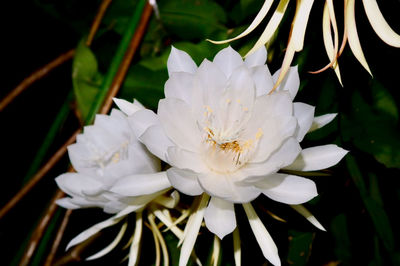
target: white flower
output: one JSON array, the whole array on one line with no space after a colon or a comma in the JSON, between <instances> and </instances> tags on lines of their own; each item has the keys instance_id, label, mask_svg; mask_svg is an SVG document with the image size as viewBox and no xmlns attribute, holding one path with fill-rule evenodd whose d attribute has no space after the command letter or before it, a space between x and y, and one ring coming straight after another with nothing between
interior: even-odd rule
<instances>
[{"instance_id":1,"label":"white flower","mask_svg":"<svg viewBox=\"0 0 400 266\"><path fill-rule=\"evenodd\" d=\"M148 213L147 217L152 225L152 231L158 234L157 243L165 244L163 239L157 227L153 225L155 216L172 225L171 216L163 216L161 210L165 213L170 213L165 208L174 208L179 199L179 194L175 191L169 194L164 194L172 188L165 172L161 172L161 161L149 152L143 144L139 142L128 122L127 116L118 110L113 109L110 115L97 115L93 126L84 127L84 133L77 136L77 143L70 145L68 149L70 160L77 173L65 173L56 178L57 185L70 196L57 201L58 204L66 208L73 209L89 207L102 207L106 213L116 213L112 217L87 229L70 241L68 248L80 243L105 228L120 223L130 212L136 212L136 224L129 257L129 265L134 265L137 260L143 224L142 212L146 209ZM100 257L112 250L119 242L124 234L127 227L127 220L122 226L120 232L112 243L107 247L87 259L94 259ZM130 105L130 115L145 108L140 104L136 102ZM173 227L173 232L180 234L179 229ZM123 104L122 100L115 101Z\"/></svg>"},{"instance_id":2,"label":"white flower","mask_svg":"<svg viewBox=\"0 0 400 266\"><path fill-rule=\"evenodd\" d=\"M265 257L276 266L281 263L274 243L249 202L253 200L262 193L272 199L286 204L297 205L308 201L317 195L316 185L311 179L277 172L283 168L301 171L310 171L323 169L336 164L347 152L335 145L319 146L302 150L299 143L310 129L316 129L331 121L335 115L314 118L314 107L303 103L292 103L298 90L299 78L296 67L292 67L283 82L273 92L274 83L278 77L277 72L272 76L265 63L267 54L265 48L260 49L243 61L240 55L230 47L220 50L212 62L204 60L198 68L189 55L173 47L168 62L169 79L165 85L165 99L160 100L157 115L148 110L139 111L131 115L129 119L141 141L146 145L151 152L172 166L166 173L173 187L185 194L194 196L201 195L196 210L192 215L185 230L180 265L185 265L192 248L203 218L208 229L221 238L230 233L236 228L234 203L242 203L253 230Z\"/></svg>"}]
</instances>

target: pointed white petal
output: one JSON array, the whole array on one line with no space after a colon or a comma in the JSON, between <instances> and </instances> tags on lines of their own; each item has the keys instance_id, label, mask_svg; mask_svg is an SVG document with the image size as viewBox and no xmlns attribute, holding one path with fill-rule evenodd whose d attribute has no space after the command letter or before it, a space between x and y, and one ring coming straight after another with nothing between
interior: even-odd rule
<instances>
[{"instance_id":1,"label":"pointed white petal","mask_svg":"<svg viewBox=\"0 0 400 266\"><path fill-rule=\"evenodd\" d=\"M56 204L64 208L69 209L76 209L80 208L80 206L71 202L71 198L65 197L66 198L58 199L56 202Z\"/></svg>"},{"instance_id":2,"label":"pointed white petal","mask_svg":"<svg viewBox=\"0 0 400 266\"><path fill-rule=\"evenodd\" d=\"M294 103L294 116L297 118L299 127L297 129L295 135L296 135L296 139L300 142L302 141L305 135L309 130L313 122L314 116L315 107L312 106L304 103L303 103L298 102Z\"/></svg>"},{"instance_id":3,"label":"pointed white petal","mask_svg":"<svg viewBox=\"0 0 400 266\"><path fill-rule=\"evenodd\" d=\"M308 148L303 150L295 161L290 165L284 168L289 170L306 171L313 171L325 169L335 165L349 152L333 144L328 144L330 145L325 145Z\"/></svg>"},{"instance_id":4,"label":"pointed white petal","mask_svg":"<svg viewBox=\"0 0 400 266\"><path fill-rule=\"evenodd\" d=\"M160 124L157 116L153 111L146 109L142 110L140 110L128 117L128 122L136 137L140 136L151 126Z\"/></svg>"},{"instance_id":5,"label":"pointed white petal","mask_svg":"<svg viewBox=\"0 0 400 266\"><path fill-rule=\"evenodd\" d=\"M176 146L172 147L169 147L167 153L168 162L173 166L182 169L188 169L198 173L200 172L204 172L208 171L208 168L204 163L203 159L200 154L182 149Z\"/></svg>"},{"instance_id":6,"label":"pointed white petal","mask_svg":"<svg viewBox=\"0 0 400 266\"><path fill-rule=\"evenodd\" d=\"M188 222L185 228L184 233L184 240L182 245L181 250L179 261L179 266L186 266L189 258L193 250L195 242L203 220L205 210L209 199L208 195L204 193L200 197L200 201L198 207L194 211L189 219L190 223Z\"/></svg>"},{"instance_id":7,"label":"pointed white petal","mask_svg":"<svg viewBox=\"0 0 400 266\"><path fill-rule=\"evenodd\" d=\"M272 174L257 182L256 187L260 189L263 194L276 201L288 204L300 204L308 201L318 195L315 183L309 179L297 176L284 174Z\"/></svg>"},{"instance_id":8,"label":"pointed white petal","mask_svg":"<svg viewBox=\"0 0 400 266\"><path fill-rule=\"evenodd\" d=\"M207 208L205 212L204 218L206 226L211 232L215 234L221 239L225 236L233 231L236 227L236 220L234 207L233 203L220 199L216 197L212 197Z\"/></svg>"},{"instance_id":9,"label":"pointed white petal","mask_svg":"<svg viewBox=\"0 0 400 266\"><path fill-rule=\"evenodd\" d=\"M113 98L113 100L120 110L123 112L128 116L129 116L140 110L144 109L143 108L139 102L139 104L131 103L123 99Z\"/></svg>"},{"instance_id":10,"label":"pointed white petal","mask_svg":"<svg viewBox=\"0 0 400 266\"><path fill-rule=\"evenodd\" d=\"M292 205L290 206L300 214L306 218L309 222L319 229L323 231L327 231L326 230L312 214L302 205Z\"/></svg>"},{"instance_id":11,"label":"pointed white petal","mask_svg":"<svg viewBox=\"0 0 400 266\"><path fill-rule=\"evenodd\" d=\"M244 203L243 207L249 220L250 225L253 232L265 258L274 265L279 266L281 265L280 259L278 254L278 250L275 244L267 230L259 218L251 204L252 203Z\"/></svg>"},{"instance_id":12,"label":"pointed white petal","mask_svg":"<svg viewBox=\"0 0 400 266\"><path fill-rule=\"evenodd\" d=\"M193 73L196 71L197 67L195 63L192 59L187 53L176 48L172 46L170 54L167 63L168 73L170 77L173 72L184 72Z\"/></svg>"},{"instance_id":13,"label":"pointed white petal","mask_svg":"<svg viewBox=\"0 0 400 266\"><path fill-rule=\"evenodd\" d=\"M84 192L88 193L101 190L104 188L102 183L95 179L83 174L75 173L66 173L57 177L55 180L60 189L70 195L74 195L85 196Z\"/></svg>"},{"instance_id":14,"label":"pointed white petal","mask_svg":"<svg viewBox=\"0 0 400 266\"><path fill-rule=\"evenodd\" d=\"M118 245L122 238L126 230L127 226L127 222L125 222L122 226L119 232L116 237L110 244L100 251L86 258L86 260L93 260L101 257L107 254L111 251Z\"/></svg>"},{"instance_id":15,"label":"pointed white petal","mask_svg":"<svg viewBox=\"0 0 400 266\"><path fill-rule=\"evenodd\" d=\"M199 195L204 192L203 191L197 180L197 174L191 171L187 170L180 169L173 167L167 170L167 175L170 182L173 187L184 194L185 194L192 196Z\"/></svg>"},{"instance_id":16,"label":"pointed white petal","mask_svg":"<svg viewBox=\"0 0 400 266\"><path fill-rule=\"evenodd\" d=\"M129 255L129 259L128 266L132 266L136 265L138 258L141 239L142 234L143 226L142 212L137 212L136 215L136 220L132 243L130 247Z\"/></svg>"},{"instance_id":17,"label":"pointed white petal","mask_svg":"<svg viewBox=\"0 0 400 266\"><path fill-rule=\"evenodd\" d=\"M229 47L223 49L217 53L213 60L213 63L217 65L224 73L227 78L229 78L235 69L242 66L243 65L243 61L241 56L230 46L227 46Z\"/></svg>"},{"instance_id":18,"label":"pointed white petal","mask_svg":"<svg viewBox=\"0 0 400 266\"><path fill-rule=\"evenodd\" d=\"M324 126L331 122L337 115L337 113L331 113L327 114L315 117L314 118L313 122L310 129L309 128L309 132L311 132L323 127Z\"/></svg>"},{"instance_id":19,"label":"pointed white petal","mask_svg":"<svg viewBox=\"0 0 400 266\"><path fill-rule=\"evenodd\" d=\"M189 73L183 72L174 72L170 77L165 84L164 91L166 99L167 98L176 98L182 100L188 104L191 104L192 94L192 90L194 89L193 82L194 75Z\"/></svg>"},{"instance_id":20,"label":"pointed white petal","mask_svg":"<svg viewBox=\"0 0 400 266\"><path fill-rule=\"evenodd\" d=\"M135 175L131 175L123 178L117 181L117 183L109 190L111 191L124 196L136 196L147 195L155 193L168 188L171 186L168 179L165 171L151 174Z\"/></svg>"},{"instance_id":21,"label":"pointed white petal","mask_svg":"<svg viewBox=\"0 0 400 266\"><path fill-rule=\"evenodd\" d=\"M248 68L250 68L258 66L262 66L266 63L267 57L267 49L264 47L266 46L262 46L253 53L245 58L245 63Z\"/></svg>"},{"instance_id":22,"label":"pointed white petal","mask_svg":"<svg viewBox=\"0 0 400 266\"><path fill-rule=\"evenodd\" d=\"M139 138L142 143L147 147L150 152L162 160L166 162L168 162L166 156L166 154L168 147L174 146L174 144L167 136L164 131L164 130L161 125L153 125L148 128Z\"/></svg>"},{"instance_id":23,"label":"pointed white petal","mask_svg":"<svg viewBox=\"0 0 400 266\"><path fill-rule=\"evenodd\" d=\"M190 106L183 101L178 99L172 98L164 99L159 101L158 110L158 115L165 132L170 139L177 145L186 150L191 151L197 151L200 144L201 139L200 132L197 125L196 120L191 111Z\"/></svg>"},{"instance_id":24,"label":"pointed white petal","mask_svg":"<svg viewBox=\"0 0 400 266\"><path fill-rule=\"evenodd\" d=\"M298 66L293 66L295 67L290 67L288 72L285 77L280 84L276 89L276 91L288 91L292 100L294 99L297 94L300 84L300 80L298 72ZM273 79L275 83L279 80L278 79L281 70L279 68L273 75Z\"/></svg>"},{"instance_id":25,"label":"pointed white petal","mask_svg":"<svg viewBox=\"0 0 400 266\"><path fill-rule=\"evenodd\" d=\"M274 84L271 73L266 65L260 65L262 66L253 67L251 70L252 74L252 78L254 81L256 88L256 97L261 96L266 94L273 88Z\"/></svg>"}]
</instances>

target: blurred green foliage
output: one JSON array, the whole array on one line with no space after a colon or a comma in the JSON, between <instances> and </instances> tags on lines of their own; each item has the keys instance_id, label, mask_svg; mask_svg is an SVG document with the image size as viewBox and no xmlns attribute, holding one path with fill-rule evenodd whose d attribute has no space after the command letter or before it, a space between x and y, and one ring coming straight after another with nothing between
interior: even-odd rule
<instances>
[{"instance_id":1,"label":"blurred green foliage","mask_svg":"<svg viewBox=\"0 0 400 266\"><path fill-rule=\"evenodd\" d=\"M323 46L321 32L322 3L316 3L312 11L303 51L297 55L296 62L299 66L301 78L301 90L296 100L316 105L316 114L339 112L338 117L329 125L307 136L303 146L336 143L349 150L349 155L337 166L329 170L330 177L311 177L318 185L320 196L308 205L328 231L324 232L318 230L297 216L286 206L262 198L256 201L267 209L272 209L289 223L278 222L264 214L265 225L277 243L282 261L290 265L400 265L399 228L400 220L396 217L400 199L400 153L398 75L398 69L388 68L389 61L396 65L400 58L400 51L383 44L367 25L361 7L356 10L362 44L375 77L369 77L347 49L338 61L341 65L344 87L340 86L332 70L328 70L316 76L306 73L328 63ZM223 47L209 43L205 39L223 39L235 36L247 27L264 1L190 0L158 1L160 18L153 16L139 51L135 57L118 96L130 101L135 98L149 108L156 110L159 98L163 98L163 86L168 77L166 65L171 45L188 52L199 65L204 58L211 59ZM76 54L68 73L72 83L65 86L73 89L74 99L67 98L67 106L76 103L84 119L88 116L104 81L104 76L115 57L116 50L128 29L137 1L114 0L107 12L92 48L86 47L82 40L88 32L93 17L100 1L75 1L34 0L34 12L42 12L62 30L69 29L69 36L77 47ZM270 68L272 73L278 69L281 64L290 26L291 18L288 14L273 43L268 44ZM250 229L243 220L243 216L237 215L245 247L243 256L244 264L250 257L256 261L254 265L262 265L264 261L254 238L248 236ZM63 243L90 225L99 221L97 217L81 218L83 211L73 215ZM26 228L25 234L16 234L13 241L17 242L3 259L6 265L23 252L29 233ZM19 230L13 226L20 216L13 214L2 221L1 246L3 251L12 235L9 231ZM382 4L391 25L400 25L398 14L400 3L391 0ZM262 30L262 26L251 35L230 44L242 54L246 53ZM222 241L222 257L219 265L233 265L232 237L228 237ZM203 261L210 257L211 237L200 236L196 250ZM168 232L165 236L169 247L172 265L177 265L179 250L176 246L177 240ZM62 133L55 134L55 130L47 139L54 140L53 149L49 149L47 156L66 139ZM65 159L64 165L49 178L36 193L43 193L45 184L55 188L52 178L65 170L67 163ZM71 128L77 124L66 118L64 110L61 121L64 128ZM47 235L43 240L41 252L50 246L53 238ZM43 252L35 257L34 265L40 265L47 255ZM33 203L26 202L15 211L23 215L26 208L30 208ZM27 170L34 155L28 153L22 171ZM23 183L23 177L15 176L14 190ZM64 105L60 104L41 116L49 116ZM39 93L33 96L40 105L45 100ZM31 229L36 223L30 221L23 224ZM294 1L289 7L288 13L292 14L295 7ZM11 114L20 116L25 113L17 107L18 112ZM44 207L43 203L36 211L36 217ZM12 150L12 146L5 146L5 151ZM148 257L143 263L153 263ZM4 184L0 191L9 190ZM88 262L81 265L99 265ZM41 160L46 156L40 151ZM44 129L41 137L47 136ZM63 256L62 249L57 256ZM151 240L144 245L152 245ZM338 11L339 22L342 17Z\"/></svg>"}]
</instances>

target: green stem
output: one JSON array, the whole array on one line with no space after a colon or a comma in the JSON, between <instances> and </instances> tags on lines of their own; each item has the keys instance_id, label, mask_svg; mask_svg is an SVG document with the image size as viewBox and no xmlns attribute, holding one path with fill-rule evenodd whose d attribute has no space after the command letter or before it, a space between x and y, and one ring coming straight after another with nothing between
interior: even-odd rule
<instances>
[{"instance_id":1,"label":"green stem","mask_svg":"<svg viewBox=\"0 0 400 266\"><path fill-rule=\"evenodd\" d=\"M98 95L90 110L86 120L84 124L91 124L94 119L96 114L100 108L103 103L109 89L117 72L126 52L130 42L135 32L138 25L145 5L147 1L145 0L139 0L132 16L128 24L127 30L125 32L110 65L110 66L102 84Z\"/></svg>"}]
</instances>

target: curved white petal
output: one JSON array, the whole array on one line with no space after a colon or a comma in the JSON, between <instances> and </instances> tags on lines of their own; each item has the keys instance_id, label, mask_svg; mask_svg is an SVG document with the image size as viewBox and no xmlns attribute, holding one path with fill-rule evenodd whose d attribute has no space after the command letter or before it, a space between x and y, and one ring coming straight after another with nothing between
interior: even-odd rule
<instances>
[{"instance_id":1,"label":"curved white petal","mask_svg":"<svg viewBox=\"0 0 400 266\"><path fill-rule=\"evenodd\" d=\"M164 91L166 99L167 98L176 98L182 100L188 104L191 104L192 94L193 88L194 90L193 81L194 75L190 73L182 72L174 72L169 78L165 84Z\"/></svg>"},{"instance_id":2,"label":"curved white petal","mask_svg":"<svg viewBox=\"0 0 400 266\"><path fill-rule=\"evenodd\" d=\"M69 209L76 209L80 208L80 206L71 202L71 198L66 197L64 198L58 199L56 202L56 204L64 208Z\"/></svg>"},{"instance_id":3,"label":"curved white petal","mask_svg":"<svg viewBox=\"0 0 400 266\"><path fill-rule=\"evenodd\" d=\"M246 57L245 62L246 66L250 68L258 66L264 66L265 63L267 59L267 50L265 46L262 46L253 53Z\"/></svg>"},{"instance_id":4,"label":"curved white petal","mask_svg":"<svg viewBox=\"0 0 400 266\"><path fill-rule=\"evenodd\" d=\"M195 63L192 59L187 53L172 46L171 50L167 63L168 73L170 77L173 72L184 72L193 73L196 71L197 67Z\"/></svg>"},{"instance_id":5,"label":"curved white petal","mask_svg":"<svg viewBox=\"0 0 400 266\"><path fill-rule=\"evenodd\" d=\"M142 135L150 126L158 125L160 124L159 120L157 116L153 111L146 109L144 109L136 112L127 118L130 126L133 131L135 136L138 137Z\"/></svg>"},{"instance_id":6,"label":"curved white petal","mask_svg":"<svg viewBox=\"0 0 400 266\"><path fill-rule=\"evenodd\" d=\"M325 145L308 148L303 150L295 161L290 165L284 168L289 170L306 171L314 171L328 168L337 164L348 152L348 151L341 148L333 144L328 144L330 145Z\"/></svg>"},{"instance_id":7,"label":"curved white petal","mask_svg":"<svg viewBox=\"0 0 400 266\"><path fill-rule=\"evenodd\" d=\"M261 180L256 183L256 187L261 190L263 194L276 201L288 204L300 204L308 201L318 195L315 184L312 180L297 176L284 174L273 174L266 176Z\"/></svg>"},{"instance_id":8,"label":"curved white petal","mask_svg":"<svg viewBox=\"0 0 400 266\"><path fill-rule=\"evenodd\" d=\"M312 106L304 103L298 102L297 102L293 104L294 106L294 116L297 118L299 127L297 129L295 135L296 135L296 139L300 142L302 141L305 135L309 130L313 122L314 116L315 107Z\"/></svg>"},{"instance_id":9,"label":"curved white petal","mask_svg":"<svg viewBox=\"0 0 400 266\"><path fill-rule=\"evenodd\" d=\"M261 66L254 67L250 69L252 73L252 77L254 81L256 88L256 97L261 96L266 94L273 88L274 84L271 73L270 72L268 66L264 65L259 65Z\"/></svg>"},{"instance_id":10,"label":"curved white petal","mask_svg":"<svg viewBox=\"0 0 400 266\"><path fill-rule=\"evenodd\" d=\"M205 223L207 227L211 232L215 234L221 239L228 234L230 234L236 227L236 219L235 215L234 204L232 203L216 197L212 197L205 212L204 217Z\"/></svg>"},{"instance_id":11,"label":"curved white petal","mask_svg":"<svg viewBox=\"0 0 400 266\"><path fill-rule=\"evenodd\" d=\"M139 138L142 143L148 148L150 152L162 160L166 162L168 162L166 156L166 152L169 146L174 146L174 144L166 135L161 125L153 125L148 128Z\"/></svg>"},{"instance_id":12,"label":"curved white petal","mask_svg":"<svg viewBox=\"0 0 400 266\"><path fill-rule=\"evenodd\" d=\"M66 173L57 177L55 180L60 189L70 195L85 196L84 191L88 192L101 190L104 188L102 183L88 176L82 174L76 173Z\"/></svg>"},{"instance_id":13,"label":"curved white petal","mask_svg":"<svg viewBox=\"0 0 400 266\"><path fill-rule=\"evenodd\" d=\"M227 175L208 173L206 174L201 174L198 176L198 180L202 188L211 196L221 198L228 201L235 203L240 203L249 202L253 200L259 196L260 191L250 184L242 184L233 182L233 177Z\"/></svg>"},{"instance_id":14,"label":"curved white petal","mask_svg":"<svg viewBox=\"0 0 400 266\"><path fill-rule=\"evenodd\" d=\"M319 229L323 231L327 231L326 230L319 222L311 212L306 209L303 205L291 205L291 207L304 217L312 224Z\"/></svg>"},{"instance_id":15,"label":"curved white petal","mask_svg":"<svg viewBox=\"0 0 400 266\"><path fill-rule=\"evenodd\" d=\"M291 67L286 75L286 76L280 84L276 89L276 91L288 91L290 94L292 100L294 99L298 91L300 84L300 80L298 72L298 66L293 66L295 67ZM277 81L280 73L280 69L273 74L273 79L276 84Z\"/></svg>"},{"instance_id":16,"label":"curved white petal","mask_svg":"<svg viewBox=\"0 0 400 266\"><path fill-rule=\"evenodd\" d=\"M110 189L111 191L124 196L136 196L147 195L155 193L165 189L169 188L171 185L167 177L166 172L160 172L152 174L143 174L131 175L118 180L116 184Z\"/></svg>"},{"instance_id":17,"label":"curved white petal","mask_svg":"<svg viewBox=\"0 0 400 266\"><path fill-rule=\"evenodd\" d=\"M185 194L192 196L199 195L204 192L197 180L197 174L189 170L178 169L178 168L173 167L167 170L167 175L171 185L179 191Z\"/></svg>"},{"instance_id":18,"label":"curved white petal","mask_svg":"<svg viewBox=\"0 0 400 266\"><path fill-rule=\"evenodd\" d=\"M120 110L129 116L140 110L144 109L144 108L140 103L136 101L133 103L127 101L123 99L113 98L113 100Z\"/></svg>"},{"instance_id":19,"label":"curved white petal","mask_svg":"<svg viewBox=\"0 0 400 266\"><path fill-rule=\"evenodd\" d=\"M201 139L200 132L198 126L189 106L181 100L172 98L160 100L158 108L158 115L165 132L170 139L178 146L184 149L191 151L198 151L199 146Z\"/></svg>"},{"instance_id":20,"label":"curved white petal","mask_svg":"<svg viewBox=\"0 0 400 266\"><path fill-rule=\"evenodd\" d=\"M201 157L198 153L191 152L180 148L175 146L173 147L169 147L167 152L167 157L170 164L175 167L182 169L188 169L198 173L208 171L207 167L204 163Z\"/></svg>"},{"instance_id":21,"label":"curved white petal","mask_svg":"<svg viewBox=\"0 0 400 266\"><path fill-rule=\"evenodd\" d=\"M289 138L283 143L281 147L276 151L267 159L263 162L255 163L249 163L241 169L243 176L248 177L241 180L247 183L251 183L260 178L269 174L277 172L280 169L286 166L291 164L297 157L301 151L301 148L297 140L293 138Z\"/></svg>"},{"instance_id":22,"label":"curved white petal","mask_svg":"<svg viewBox=\"0 0 400 266\"><path fill-rule=\"evenodd\" d=\"M243 62L242 58L239 53L234 50L231 46L228 46L217 53L213 60L213 63L217 65L224 73L227 78L229 78L235 69L242 66Z\"/></svg>"},{"instance_id":23,"label":"curved white petal","mask_svg":"<svg viewBox=\"0 0 400 266\"><path fill-rule=\"evenodd\" d=\"M337 113L331 113L327 114L315 117L314 118L313 122L308 132L311 132L320 128L321 128L331 122L337 115Z\"/></svg>"},{"instance_id":24,"label":"curved white petal","mask_svg":"<svg viewBox=\"0 0 400 266\"><path fill-rule=\"evenodd\" d=\"M250 202L242 205L249 220L250 225L253 232L265 258L274 265L280 266L281 264L280 259L278 254L278 250L273 240L252 206Z\"/></svg>"}]
</instances>

